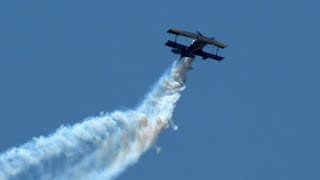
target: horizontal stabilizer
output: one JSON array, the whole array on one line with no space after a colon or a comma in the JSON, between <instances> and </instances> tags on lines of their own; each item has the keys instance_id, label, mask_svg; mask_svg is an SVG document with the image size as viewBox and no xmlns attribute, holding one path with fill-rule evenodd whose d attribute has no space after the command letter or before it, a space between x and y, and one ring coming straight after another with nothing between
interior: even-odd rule
<instances>
[{"instance_id":1,"label":"horizontal stabilizer","mask_svg":"<svg viewBox=\"0 0 320 180\"><path fill-rule=\"evenodd\" d=\"M224 59L225 58L214 54L208 53L201 50L197 50L199 51L195 51L194 54L200 56L204 59L211 58L209 59L213 59L219 61L220 61Z\"/></svg>"},{"instance_id":2,"label":"horizontal stabilizer","mask_svg":"<svg viewBox=\"0 0 320 180\"><path fill-rule=\"evenodd\" d=\"M169 41L166 42L165 45L175 49L177 49L181 50L186 49L186 46L175 42L169 40Z\"/></svg>"}]
</instances>

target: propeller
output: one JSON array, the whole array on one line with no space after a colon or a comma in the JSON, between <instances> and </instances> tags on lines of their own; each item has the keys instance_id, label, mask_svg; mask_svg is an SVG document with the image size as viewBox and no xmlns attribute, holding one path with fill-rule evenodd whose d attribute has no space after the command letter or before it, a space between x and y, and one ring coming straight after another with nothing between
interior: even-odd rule
<instances>
[{"instance_id":1,"label":"propeller","mask_svg":"<svg viewBox=\"0 0 320 180\"><path fill-rule=\"evenodd\" d=\"M197 31L196 31L198 35L203 36L204 36L201 32ZM216 38L212 37L209 39L216 40L214 39Z\"/></svg>"},{"instance_id":2,"label":"propeller","mask_svg":"<svg viewBox=\"0 0 320 180\"><path fill-rule=\"evenodd\" d=\"M203 36L203 34L198 31L196 31L198 35L199 34L201 36Z\"/></svg>"}]
</instances>

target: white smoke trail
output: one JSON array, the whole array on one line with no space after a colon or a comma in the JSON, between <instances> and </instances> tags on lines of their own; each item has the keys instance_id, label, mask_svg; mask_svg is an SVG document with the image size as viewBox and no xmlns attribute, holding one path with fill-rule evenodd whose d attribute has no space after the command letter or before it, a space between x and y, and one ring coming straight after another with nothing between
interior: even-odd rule
<instances>
[{"instance_id":1,"label":"white smoke trail","mask_svg":"<svg viewBox=\"0 0 320 180\"><path fill-rule=\"evenodd\" d=\"M192 59L188 58L184 58L179 62L175 62L170 70L162 76L162 77L152 90L146 97L142 104L135 109L124 112L117 111L110 114L104 114L98 117L89 118L80 123L73 126L62 126L54 133L47 137L43 137L35 138L31 141L17 148L12 148L0 155L0 180L13 179L113 179L129 165L137 162L142 153L150 148L161 131L167 128L177 101L180 97L180 93L184 88L186 73L191 67Z\"/></svg>"}]
</instances>

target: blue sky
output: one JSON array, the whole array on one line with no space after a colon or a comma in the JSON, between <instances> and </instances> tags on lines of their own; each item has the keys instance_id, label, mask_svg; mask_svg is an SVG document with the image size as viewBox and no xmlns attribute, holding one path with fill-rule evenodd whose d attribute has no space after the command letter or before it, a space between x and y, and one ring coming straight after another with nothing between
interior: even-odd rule
<instances>
[{"instance_id":1,"label":"blue sky","mask_svg":"<svg viewBox=\"0 0 320 180\"><path fill-rule=\"evenodd\" d=\"M169 129L162 134L157 144L162 147L162 151L158 156L153 149L141 157L139 162L124 172L118 179L219 179L227 180L240 179L253 180L302 179L315 180L320 178L319 111L320 92L319 77L320 58L318 49L320 27L318 22L320 17L319 2L315 0L303 1L296 0L290 1L281 0L259 1L248 0L238 1L172 1L166 0L154 2L144 0L127 2L121 1L95 1L73 0L39 1L5 0L0 2L0 113L1 117L0 138L0 151L19 145L35 137L53 132L62 124L74 124L89 116L95 116L101 111L110 112L117 109L127 109L137 105L155 82L177 57L164 44L166 40L172 37L165 33L168 28L175 27L191 31L200 30L204 35L213 36L230 46L219 53L227 57L224 61L218 62L197 60L194 64L194 70L189 73L187 87L183 94L174 114L174 120L179 126L179 130L175 132Z\"/></svg>"}]
</instances>

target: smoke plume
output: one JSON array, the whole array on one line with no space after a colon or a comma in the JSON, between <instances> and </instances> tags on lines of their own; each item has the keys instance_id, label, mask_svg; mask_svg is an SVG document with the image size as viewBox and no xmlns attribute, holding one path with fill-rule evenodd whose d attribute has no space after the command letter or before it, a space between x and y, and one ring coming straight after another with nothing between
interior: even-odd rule
<instances>
[{"instance_id":1,"label":"smoke plume","mask_svg":"<svg viewBox=\"0 0 320 180\"><path fill-rule=\"evenodd\" d=\"M18 147L12 148L0 155L0 180L13 179L113 179L127 167L137 162L140 156L151 147L160 133L169 126L176 103L180 97L180 93L185 87L186 73L191 67L192 59L188 58L183 58L180 62L175 62L172 66L160 79L146 96L142 103L134 109L123 112L119 111L103 114L97 117L92 117L72 126L62 126L54 133L46 137L41 136L30 141Z\"/></svg>"}]
</instances>

